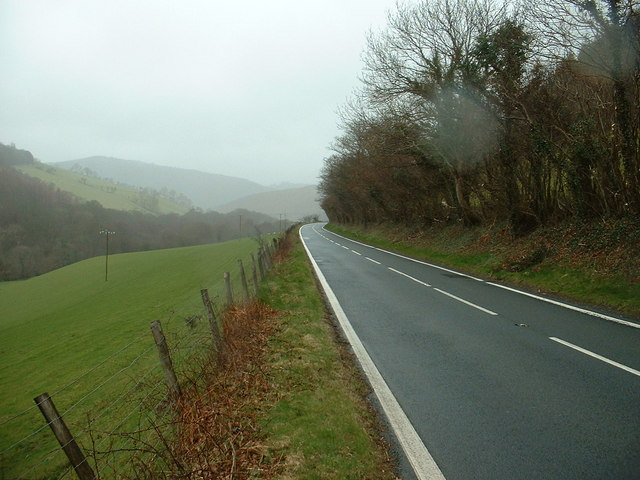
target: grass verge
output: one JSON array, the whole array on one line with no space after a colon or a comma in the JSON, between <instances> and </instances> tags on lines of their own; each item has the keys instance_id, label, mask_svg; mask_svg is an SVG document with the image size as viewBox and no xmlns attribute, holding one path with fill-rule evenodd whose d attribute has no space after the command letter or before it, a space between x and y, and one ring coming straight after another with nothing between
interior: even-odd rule
<instances>
[{"instance_id":1,"label":"grass verge","mask_svg":"<svg viewBox=\"0 0 640 480\"><path fill-rule=\"evenodd\" d=\"M375 415L366 399L368 388L339 339L329 318L299 238L295 235L289 238L291 245L286 260L277 262L273 272L262 287L260 296L264 302L280 312L275 334L270 338L266 354L272 394L270 404L261 420L270 454L282 458L283 465L280 479L394 479L394 469L378 427Z\"/></svg>"},{"instance_id":2,"label":"grass verge","mask_svg":"<svg viewBox=\"0 0 640 480\"><path fill-rule=\"evenodd\" d=\"M168 450L159 451L152 464L148 463L138 470L151 473L135 476L141 479L179 478L342 479L395 479L394 470L374 414L365 398L369 392L345 349L341 346L330 323L299 239L294 232L283 242L273 269L261 286L259 298L246 305L237 305L225 311L223 346L220 355L195 367L201 371L194 378L204 378L205 382L196 381L184 390L178 405L174 426L175 437L166 443ZM165 467L158 471L159 458Z\"/></svg>"},{"instance_id":3,"label":"grass verge","mask_svg":"<svg viewBox=\"0 0 640 480\"><path fill-rule=\"evenodd\" d=\"M513 240L503 226L488 228L464 228L460 226L448 226L413 232L401 228L382 226L365 227L356 225L328 225L328 229L338 234L413 257L452 267L473 274L565 298L599 308L616 311L640 320L640 225L632 221L619 220L603 224L578 225L570 224L539 230L524 238Z\"/></svg>"}]
</instances>

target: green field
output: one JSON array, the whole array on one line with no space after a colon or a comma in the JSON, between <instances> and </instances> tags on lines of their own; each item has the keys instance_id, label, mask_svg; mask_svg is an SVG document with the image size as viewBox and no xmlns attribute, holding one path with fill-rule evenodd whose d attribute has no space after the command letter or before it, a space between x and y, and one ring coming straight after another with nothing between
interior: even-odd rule
<instances>
[{"instance_id":1,"label":"green field","mask_svg":"<svg viewBox=\"0 0 640 480\"><path fill-rule=\"evenodd\" d=\"M155 214L167 214L171 213L184 214L190 209L186 206L175 203L166 198L158 197L157 208L151 210L136 202L140 192L134 187L115 184L106 180L85 176L63 169L39 163L32 165L22 165L15 168L28 175L39 179L48 184L53 184L61 190L69 192L79 198L86 201L96 200L104 207L108 208L127 211L132 210Z\"/></svg>"},{"instance_id":2,"label":"green field","mask_svg":"<svg viewBox=\"0 0 640 480\"><path fill-rule=\"evenodd\" d=\"M88 419L99 417L94 427L98 431L109 431L132 403L118 398L133 384L136 389L130 396L139 404L142 393L152 387L157 389L155 396L164 397L164 388L149 323L157 319L163 323L169 345L173 348L178 376L188 373L188 359L195 349L208 347L208 326L206 320L199 320L195 329L187 328L185 317L204 314L199 289L208 288L213 301L220 306L223 302L223 273L228 270L237 279L237 259L243 259L245 266L250 265L250 255L259 248L254 239L241 240L211 245L115 255L109 256L109 275L107 283L104 277L105 258L99 256L28 280L0 283L0 350L2 361L0 373L0 453L0 478L56 478L66 463L48 428L38 431L45 423L39 411L34 406L33 398L46 391L51 394L60 412L72 409L64 418L81 431ZM84 433L79 438L85 444L89 441Z\"/></svg>"}]
</instances>

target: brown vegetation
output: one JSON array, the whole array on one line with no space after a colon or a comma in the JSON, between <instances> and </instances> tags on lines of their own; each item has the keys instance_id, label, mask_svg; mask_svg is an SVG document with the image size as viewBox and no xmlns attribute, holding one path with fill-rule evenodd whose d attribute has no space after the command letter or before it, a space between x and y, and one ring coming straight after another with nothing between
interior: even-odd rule
<instances>
[{"instance_id":1,"label":"brown vegetation","mask_svg":"<svg viewBox=\"0 0 640 480\"><path fill-rule=\"evenodd\" d=\"M282 459L270 457L266 448L263 434L258 424L258 417L268 396L274 394L270 390L269 377L264 368L264 353L268 339L276 327L275 322L276 312L259 302L255 301L244 306L238 305L229 308L224 315L223 347L217 360L213 355L193 372L191 385L183 387L181 397L173 405L175 412L170 430L165 427L155 429L162 440L152 454L141 445L142 456L135 466L135 478L144 479L180 478L210 480L260 478L267 479L276 477L281 468Z\"/></svg>"},{"instance_id":2,"label":"brown vegetation","mask_svg":"<svg viewBox=\"0 0 640 480\"><path fill-rule=\"evenodd\" d=\"M334 144L335 154L327 159L322 175L322 204L331 221L342 223L386 223L417 227L460 222L466 226L508 222L510 234L516 238L541 227L568 220L584 222L640 215L640 11L637 2L574 1L532 2L523 11L511 2L437 0L410 5L402 4L390 15L387 29L371 36L364 57L363 87L358 98L343 110L343 133Z\"/></svg>"}]
</instances>

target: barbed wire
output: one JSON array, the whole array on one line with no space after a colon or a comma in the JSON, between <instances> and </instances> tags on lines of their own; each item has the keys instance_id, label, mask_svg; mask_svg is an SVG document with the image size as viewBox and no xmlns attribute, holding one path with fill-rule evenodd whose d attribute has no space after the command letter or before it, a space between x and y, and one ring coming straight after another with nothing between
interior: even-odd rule
<instances>
[{"instance_id":1,"label":"barbed wire","mask_svg":"<svg viewBox=\"0 0 640 480\"><path fill-rule=\"evenodd\" d=\"M133 386L126 390L115 400L108 405L103 408L101 413L98 416L94 417L92 421L95 422L103 416L114 406L125 398L129 394L136 389L142 384L144 380L152 371L157 370L157 366L153 366L148 368L142 376L138 380Z\"/></svg>"},{"instance_id":2,"label":"barbed wire","mask_svg":"<svg viewBox=\"0 0 640 480\"><path fill-rule=\"evenodd\" d=\"M146 349L139 355L127 366L121 369L112 375L88 393L86 394L64 411L59 417L63 417L76 407L92 394L101 388L107 383L114 378L130 368L145 354L155 346L152 345ZM51 423L58 419L55 419L43 425L33 432L16 441L11 445L0 451L0 455L2 455L29 439L32 438L47 427L51 425ZM34 407L42 404L45 400L44 398L43 400L34 405ZM67 385L71 385L76 382L71 382ZM86 372L82 377L86 376ZM49 395L50 399L53 395ZM101 364L104 364L104 360ZM62 390L58 390L59 393ZM91 370L92 372L95 368Z\"/></svg>"},{"instance_id":3,"label":"barbed wire","mask_svg":"<svg viewBox=\"0 0 640 480\"><path fill-rule=\"evenodd\" d=\"M170 333L173 345L172 349L180 351L179 358L183 361L191 357L195 349L206 346L209 334L192 330L188 330L180 335L176 335L176 330L172 329ZM125 366L109 376L67 408L59 417L63 417L85 402L92 395L114 379L123 375L130 369L156 345L152 344L145 349ZM67 390L120 354L136 343L149 333L139 335L126 345L114 352L92 367L53 392L50 396L55 396ZM94 461L97 461L96 454L115 433L120 428L137 412L141 413L144 402L164 384L158 383L140 400L139 407L131 410L106 436L94 449ZM157 367L148 367L142 376L138 377L133 385L128 388L109 404L105 406L93 421L100 419L140 386L146 378ZM0 451L0 456L37 435L51 425L57 418L49 422ZM66 446L62 446L46 452L37 463L33 464L27 473L27 476L35 471ZM0 421L0 426L5 425L25 415L41 405L41 401L18 413L9 418ZM214 294L211 298L213 305L223 297L223 290ZM162 398L155 405L150 411L156 411L161 404L165 403L166 399ZM64 478L73 469L70 465L59 478ZM151 430L148 435L148 440L151 440L155 430ZM168 326L175 317L175 311L167 323ZM189 345L182 346L186 340L190 340ZM156 445L163 441L159 439Z\"/></svg>"},{"instance_id":4,"label":"barbed wire","mask_svg":"<svg viewBox=\"0 0 640 480\"><path fill-rule=\"evenodd\" d=\"M103 365L111 359L125 350L142 338L145 335L140 335L119 350L113 353L96 365L79 376L75 378L62 387L50 394L52 397L64 391ZM24 415L34 409L40 406L41 402L39 402L6 420L0 421L0 427Z\"/></svg>"},{"instance_id":5,"label":"barbed wire","mask_svg":"<svg viewBox=\"0 0 640 480\"><path fill-rule=\"evenodd\" d=\"M138 360L154 347L154 345L152 345L146 349L139 355L130 362L128 366L122 368L102 382L99 385L83 396L77 401L65 410L60 416L63 417L68 413L75 408L87 398L101 388L110 381L132 367Z\"/></svg>"}]
</instances>

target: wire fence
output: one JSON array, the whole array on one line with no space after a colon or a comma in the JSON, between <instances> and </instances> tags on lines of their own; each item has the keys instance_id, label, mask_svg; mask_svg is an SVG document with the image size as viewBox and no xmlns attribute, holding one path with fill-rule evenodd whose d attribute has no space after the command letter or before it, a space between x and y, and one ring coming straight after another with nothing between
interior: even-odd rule
<instances>
[{"instance_id":1,"label":"wire fence","mask_svg":"<svg viewBox=\"0 0 640 480\"><path fill-rule=\"evenodd\" d=\"M0 421L3 439L0 445L0 480L81 478L85 479L136 478L136 465L146 464L156 458L161 462L163 444L171 437L172 403L171 386L165 382L167 372L159 344L148 331L142 331L129 341L85 368L76 376L50 393L36 397L34 404ZM170 354L170 362L175 378L185 382L198 382L196 367L217 351L216 332L221 335L222 329L217 319L215 307L207 292L202 297L206 315L198 314L185 317L183 322L173 322L164 334L163 340ZM227 298L227 305L218 306L218 311L228 306L229 299L246 300L254 295L271 264L277 245L275 241L261 244L256 257L251 256L252 275L246 275L240 260L236 292L229 281L225 282L225 292L218 292L217 298ZM78 445L81 460L73 460L67 451ZM62 440L57 430L60 423L72 434ZM46 420L46 408L53 408L55 414ZM224 279L231 278L227 272Z\"/></svg>"}]
</instances>

